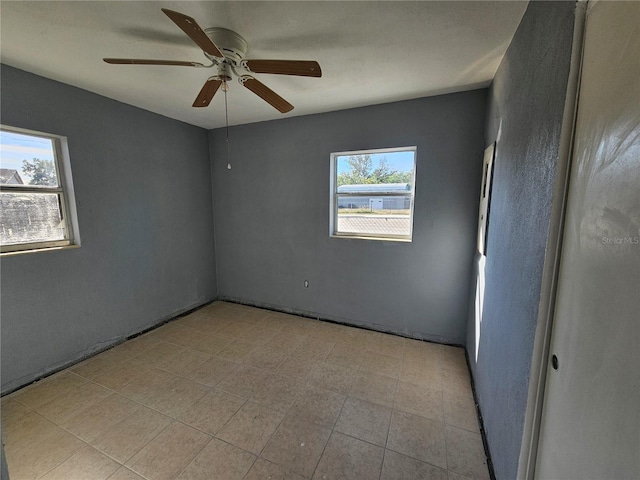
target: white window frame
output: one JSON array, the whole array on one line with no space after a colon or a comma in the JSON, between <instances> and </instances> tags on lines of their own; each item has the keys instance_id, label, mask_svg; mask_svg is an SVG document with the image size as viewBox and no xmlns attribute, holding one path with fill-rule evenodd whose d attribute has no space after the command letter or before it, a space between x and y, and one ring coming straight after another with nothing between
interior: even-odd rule
<instances>
[{"instance_id":1,"label":"white window frame","mask_svg":"<svg viewBox=\"0 0 640 480\"><path fill-rule=\"evenodd\" d=\"M13 185L0 184L0 191L4 192L48 194L57 194L59 201L65 239L39 242L4 245L0 245L0 256L54 249L80 247L80 240L77 217L67 138L63 136L16 127L0 124L0 130L12 133L16 133L51 140L54 154L54 164L59 185L55 187L20 185Z\"/></svg>"},{"instance_id":2,"label":"white window frame","mask_svg":"<svg viewBox=\"0 0 640 480\"><path fill-rule=\"evenodd\" d=\"M414 215L416 172L417 170L417 146L402 147L374 149L352 151L334 152L330 154L330 212L329 233L329 237L389 241L412 242ZM374 234L337 232L338 207L338 196L343 197L348 196L361 197L367 193L363 192L342 192L338 195L337 188L337 158L343 156L371 154L369 155L399 152L413 152L413 173L410 191L405 192L382 192L372 191L373 196L378 197L394 197L403 196L410 197L410 235Z\"/></svg>"}]
</instances>

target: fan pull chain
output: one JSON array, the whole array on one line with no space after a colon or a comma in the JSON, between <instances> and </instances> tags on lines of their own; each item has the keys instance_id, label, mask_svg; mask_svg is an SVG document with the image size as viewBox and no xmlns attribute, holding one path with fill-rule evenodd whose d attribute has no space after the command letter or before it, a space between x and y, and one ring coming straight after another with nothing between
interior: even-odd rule
<instances>
[{"instance_id":1,"label":"fan pull chain","mask_svg":"<svg viewBox=\"0 0 640 480\"><path fill-rule=\"evenodd\" d=\"M224 89L223 88L225 103L225 113L226 135L226 142L227 158L228 162L227 169L231 170L231 165L229 161L229 128L228 113L227 92L228 88Z\"/></svg>"}]
</instances>

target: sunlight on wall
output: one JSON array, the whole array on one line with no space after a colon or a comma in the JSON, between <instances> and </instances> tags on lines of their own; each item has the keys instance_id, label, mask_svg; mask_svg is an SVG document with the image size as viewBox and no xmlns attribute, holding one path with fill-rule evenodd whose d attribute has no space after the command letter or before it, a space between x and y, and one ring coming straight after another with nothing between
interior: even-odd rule
<instances>
[{"instance_id":1,"label":"sunlight on wall","mask_svg":"<svg viewBox=\"0 0 640 480\"><path fill-rule=\"evenodd\" d=\"M476 280L475 305L475 358L476 364L478 359L479 343L481 332L482 317L484 304L485 282L485 271L486 257L485 255L481 255L478 261L478 266Z\"/></svg>"}]
</instances>

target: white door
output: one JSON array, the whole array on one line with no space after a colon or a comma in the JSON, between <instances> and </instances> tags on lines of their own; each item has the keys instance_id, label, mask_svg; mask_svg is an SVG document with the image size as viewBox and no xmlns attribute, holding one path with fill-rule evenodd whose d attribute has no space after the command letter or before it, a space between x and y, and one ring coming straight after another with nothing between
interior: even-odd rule
<instances>
[{"instance_id":1,"label":"white door","mask_svg":"<svg viewBox=\"0 0 640 480\"><path fill-rule=\"evenodd\" d=\"M640 2L599 2L588 5L586 22L583 64L561 260L550 354L556 356L558 364L550 358L541 422L535 478L554 480L605 480L640 479L640 131Z\"/></svg>"},{"instance_id":2,"label":"white door","mask_svg":"<svg viewBox=\"0 0 640 480\"><path fill-rule=\"evenodd\" d=\"M373 199L369 199L370 206L370 210L382 210L383 208L383 199L377 199L371 198Z\"/></svg>"}]
</instances>

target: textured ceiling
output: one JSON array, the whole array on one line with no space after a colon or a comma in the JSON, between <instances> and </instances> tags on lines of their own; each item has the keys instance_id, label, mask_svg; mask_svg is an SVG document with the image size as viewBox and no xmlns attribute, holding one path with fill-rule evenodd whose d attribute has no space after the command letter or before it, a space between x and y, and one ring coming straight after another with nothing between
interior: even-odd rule
<instances>
[{"instance_id":1,"label":"textured ceiling","mask_svg":"<svg viewBox=\"0 0 640 480\"><path fill-rule=\"evenodd\" d=\"M258 74L253 75L295 105L295 109L284 116L296 116L421 97L488 86L526 8L528 2L486 1L416 1L301 1L226 2L222 1L53 1L4 1L0 2L0 55L3 63L94 92L138 107L205 128L224 126L224 97L220 91L206 109L190 107L202 85L215 70L184 67L109 65L102 61L102 57L118 57L206 61L201 51L160 9L169 8L193 17L201 27L224 27L240 33L250 43L246 58L318 60L324 73L321 79ZM283 117L280 113L234 81L228 93L229 119L231 124L241 124Z\"/></svg>"}]
</instances>

